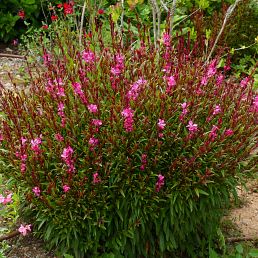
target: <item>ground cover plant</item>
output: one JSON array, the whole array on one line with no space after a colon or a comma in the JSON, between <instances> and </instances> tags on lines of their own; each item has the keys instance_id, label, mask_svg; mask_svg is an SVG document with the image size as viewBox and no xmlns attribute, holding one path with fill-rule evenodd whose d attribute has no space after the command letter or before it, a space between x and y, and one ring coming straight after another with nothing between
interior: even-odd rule
<instances>
[{"instance_id":1,"label":"ground cover plant","mask_svg":"<svg viewBox=\"0 0 258 258\"><path fill-rule=\"evenodd\" d=\"M253 89L253 78L249 76L237 81L230 76L229 57L223 66L219 56L215 56L206 64L206 58L201 56L198 43L193 44L190 38L176 37L171 38L168 30L164 32L159 42L151 43L152 36L143 29L132 32L129 25L126 31L126 41L115 21L104 27L102 22L103 9L96 18L96 26L85 34L81 44L78 35L68 26L58 30L50 45L42 39L42 56L34 66L28 63L29 82L23 88L15 87L10 91L1 86L1 171L5 176L14 178L24 195L22 213L27 215L27 224L23 224L20 230L24 234L32 228L36 235L46 240L50 248L56 248L60 256L65 253L80 257L207 257L210 248L216 246L223 209L229 205L231 195L236 196L235 188L247 174L256 170L257 156L250 155L257 146L257 124L258 98ZM59 20L54 20L54 25L60 25Z\"/></svg>"}]
</instances>

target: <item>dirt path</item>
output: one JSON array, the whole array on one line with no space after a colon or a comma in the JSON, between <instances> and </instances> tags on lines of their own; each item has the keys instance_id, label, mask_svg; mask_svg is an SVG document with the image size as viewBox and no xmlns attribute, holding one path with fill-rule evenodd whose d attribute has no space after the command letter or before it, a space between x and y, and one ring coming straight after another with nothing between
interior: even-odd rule
<instances>
[{"instance_id":1,"label":"dirt path","mask_svg":"<svg viewBox=\"0 0 258 258\"><path fill-rule=\"evenodd\" d=\"M236 225L241 232L243 236L244 237L258 239L258 179L249 182L247 185L248 191L244 190L243 188L238 191L240 197L241 205L239 208L235 208L230 212L230 216L229 217Z\"/></svg>"}]
</instances>

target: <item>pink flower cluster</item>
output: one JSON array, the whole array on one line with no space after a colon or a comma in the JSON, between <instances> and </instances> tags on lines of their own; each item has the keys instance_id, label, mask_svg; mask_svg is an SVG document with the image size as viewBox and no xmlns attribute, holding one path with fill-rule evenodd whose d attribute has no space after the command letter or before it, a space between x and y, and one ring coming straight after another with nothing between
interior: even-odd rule
<instances>
[{"instance_id":1,"label":"pink flower cluster","mask_svg":"<svg viewBox=\"0 0 258 258\"><path fill-rule=\"evenodd\" d=\"M68 168L68 173L71 173L75 171L74 163L74 159L73 161L72 157L74 150L69 146L66 148L64 148L63 153L62 152L61 157L67 166Z\"/></svg>"},{"instance_id":2,"label":"pink flower cluster","mask_svg":"<svg viewBox=\"0 0 258 258\"><path fill-rule=\"evenodd\" d=\"M117 53L115 56L115 60L113 65L111 67L110 73L111 73L110 77L110 81L113 89L115 90L117 88L117 84L118 84L120 80L120 76L123 72L124 68L124 56L121 54Z\"/></svg>"},{"instance_id":3,"label":"pink flower cluster","mask_svg":"<svg viewBox=\"0 0 258 258\"><path fill-rule=\"evenodd\" d=\"M72 84L72 85L75 95L78 95L80 98L83 104L87 104L87 100L83 91L82 90L81 84L77 82L73 83Z\"/></svg>"},{"instance_id":4,"label":"pink flower cluster","mask_svg":"<svg viewBox=\"0 0 258 258\"><path fill-rule=\"evenodd\" d=\"M43 56L43 61L45 66L48 66L51 62L52 61L51 56L50 54L45 52Z\"/></svg>"},{"instance_id":5,"label":"pink flower cluster","mask_svg":"<svg viewBox=\"0 0 258 258\"><path fill-rule=\"evenodd\" d=\"M254 98L253 103L252 102L254 112L258 112L258 96L257 94Z\"/></svg>"},{"instance_id":6,"label":"pink flower cluster","mask_svg":"<svg viewBox=\"0 0 258 258\"><path fill-rule=\"evenodd\" d=\"M209 65L205 75L203 76L201 81L201 85L207 85L208 81L208 79L215 75L217 71L217 67L216 69L217 64L217 60L215 58Z\"/></svg>"},{"instance_id":7,"label":"pink flower cluster","mask_svg":"<svg viewBox=\"0 0 258 258\"><path fill-rule=\"evenodd\" d=\"M17 155L15 156L21 160L21 162L20 169L23 174L26 170L26 166L27 154L25 152L27 139L23 137L21 137L21 146L20 151L17 151L15 155Z\"/></svg>"},{"instance_id":8,"label":"pink flower cluster","mask_svg":"<svg viewBox=\"0 0 258 258\"><path fill-rule=\"evenodd\" d=\"M130 108L125 108L121 113L124 118L124 127L126 131L126 132L130 132L133 131L133 122L134 124L133 118L134 114L134 110L133 110L129 107Z\"/></svg>"},{"instance_id":9,"label":"pink flower cluster","mask_svg":"<svg viewBox=\"0 0 258 258\"><path fill-rule=\"evenodd\" d=\"M115 75L113 76L118 76L123 72L124 68L124 56L121 54L116 54L115 59L115 65L111 67L111 74Z\"/></svg>"},{"instance_id":10,"label":"pink flower cluster","mask_svg":"<svg viewBox=\"0 0 258 258\"><path fill-rule=\"evenodd\" d=\"M146 84L147 82L147 81L143 79L140 79L136 81L131 87L127 94L128 95L126 95L129 100L136 100L142 88L142 86Z\"/></svg>"},{"instance_id":11,"label":"pink flower cluster","mask_svg":"<svg viewBox=\"0 0 258 258\"><path fill-rule=\"evenodd\" d=\"M93 137L92 136L89 140L90 149L91 151L94 150L95 147L99 144L99 140L97 138Z\"/></svg>"},{"instance_id":12,"label":"pink flower cluster","mask_svg":"<svg viewBox=\"0 0 258 258\"><path fill-rule=\"evenodd\" d=\"M40 154L41 150L40 151L40 146L42 142L41 136L42 138L41 134L40 137L36 138L31 140L31 148L34 152L36 155Z\"/></svg>"},{"instance_id":13,"label":"pink flower cluster","mask_svg":"<svg viewBox=\"0 0 258 258\"><path fill-rule=\"evenodd\" d=\"M26 236L29 230L30 232L31 230L31 225L29 224L30 225L25 225L21 224L18 230L19 232L20 233L24 236Z\"/></svg>"},{"instance_id":14,"label":"pink flower cluster","mask_svg":"<svg viewBox=\"0 0 258 258\"><path fill-rule=\"evenodd\" d=\"M90 113L97 113L98 112L98 108L97 105L93 104L89 104L88 106L87 104L87 107Z\"/></svg>"},{"instance_id":15,"label":"pink flower cluster","mask_svg":"<svg viewBox=\"0 0 258 258\"><path fill-rule=\"evenodd\" d=\"M234 134L234 131L231 129L226 129L224 133L225 136L230 136Z\"/></svg>"},{"instance_id":16,"label":"pink flower cluster","mask_svg":"<svg viewBox=\"0 0 258 258\"><path fill-rule=\"evenodd\" d=\"M96 59L95 54L90 50L84 50L82 53L82 57L84 61L88 64L94 64L94 63Z\"/></svg>"},{"instance_id":17,"label":"pink flower cluster","mask_svg":"<svg viewBox=\"0 0 258 258\"><path fill-rule=\"evenodd\" d=\"M176 81L174 76L166 76L162 77L164 78L167 84L166 93L169 94L170 94L172 90L176 85Z\"/></svg>"},{"instance_id":18,"label":"pink flower cluster","mask_svg":"<svg viewBox=\"0 0 258 258\"><path fill-rule=\"evenodd\" d=\"M66 185L63 185L63 190L65 193L69 191L70 190L70 186Z\"/></svg>"},{"instance_id":19,"label":"pink flower cluster","mask_svg":"<svg viewBox=\"0 0 258 258\"><path fill-rule=\"evenodd\" d=\"M35 186L32 190L35 195L35 196L39 197L41 192L40 188L36 186L36 188Z\"/></svg>"},{"instance_id":20,"label":"pink flower cluster","mask_svg":"<svg viewBox=\"0 0 258 258\"><path fill-rule=\"evenodd\" d=\"M241 80L240 84L241 88L244 88L244 90L247 86L249 81L249 77L245 77L245 78Z\"/></svg>"},{"instance_id":21,"label":"pink flower cluster","mask_svg":"<svg viewBox=\"0 0 258 258\"><path fill-rule=\"evenodd\" d=\"M61 119L61 126L64 127L66 123L66 117L64 112L65 106L63 102L59 102L58 105L58 114Z\"/></svg>"},{"instance_id":22,"label":"pink flower cluster","mask_svg":"<svg viewBox=\"0 0 258 258\"><path fill-rule=\"evenodd\" d=\"M158 177L158 179L155 185L155 191L158 192L159 192L164 185L165 183L165 177L163 175L159 174Z\"/></svg>"},{"instance_id":23,"label":"pink flower cluster","mask_svg":"<svg viewBox=\"0 0 258 258\"><path fill-rule=\"evenodd\" d=\"M169 33L164 33L163 36L163 44L167 47L169 47L171 44L170 40L170 36Z\"/></svg>"},{"instance_id":24,"label":"pink flower cluster","mask_svg":"<svg viewBox=\"0 0 258 258\"><path fill-rule=\"evenodd\" d=\"M184 117L187 115L188 111L187 109L188 105L185 101L184 103L181 104L182 110L183 108L181 115L179 117L180 121L183 121Z\"/></svg>"},{"instance_id":25,"label":"pink flower cluster","mask_svg":"<svg viewBox=\"0 0 258 258\"><path fill-rule=\"evenodd\" d=\"M221 113L222 110L221 109L220 105L216 105L213 112L213 115L217 115L217 114Z\"/></svg>"},{"instance_id":26,"label":"pink flower cluster","mask_svg":"<svg viewBox=\"0 0 258 258\"><path fill-rule=\"evenodd\" d=\"M216 82L216 84L218 87L222 85L221 84L223 83L224 78L223 74L219 74L217 77Z\"/></svg>"},{"instance_id":27,"label":"pink flower cluster","mask_svg":"<svg viewBox=\"0 0 258 258\"><path fill-rule=\"evenodd\" d=\"M141 163L140 170L144 171L142 170L144 170L147 163L147 154L142 154L141 159Z\"/></svg>"},{"instance_id":28,"label":"pink flower cluster","mask_svg":"<svg viewBox=\"0 0 258 258\"><path fill-rule=\"evenodd\" d=\"M63 137L60 133L56 133L58 134L55 134L55 139L60 142L61 142L65 139Z\"/></svg>"},{"instance_id":29,"label":"pink flower cluster","mask_svg":"<svg viewBox=\"0 0 258 258\"><path fill-rule=\"evenodd\" d=\"M196 133L194 132L198 131L198 127L196 123L195 125L192 120L190 120L187 126L186 126L191 134Z\"/></svg>"},{"instance_id":30,"label":"pink flower cluster","mask_svg":"<svg viewBox=\"0 0 258 258\"><path fill-rule=\"evenodd\" d=\"M93 184L97 184L101 182L101 180L99 175L97 172L93 174Z\"/></svg>"},{"instance_id":31,"label":"pink flower cluster","mask_svg":"<svg viewBox=\"0 0 258 258\"><path fill-rule=\"evenodd\" d=\"M217 132L219 128L215 125L213 125L210 133L209 134L209 138L212 140L210 141L214 141L217 136Z\"/></svg>"},{"instance_id":32,"label":"pink flower cluster","mask_svg":"<svg viewBox=\"0 0 258 258\"><path fill-rule=\"evenodd\" d=\"M48 81L46 88L45 88L48 93L54 98L66 97L65 96L65 90L63 86L64 86L64 84L61 78L58 78L53 81L49 80Z\"/></svg>"},{"instance_id":33,"label":"pink flower cluster","mask_svg":"<svg viewBox=\"0 0 258 258\"><path fill-rule=\"evenodd\" d=\"M161 138L164 136L162 132L165 128L166 124L165 120L161 119L158 119L157 125L159 132L158 136Z\"/></svg>"},{"instance_id":34,"label":"pink flower cluster","mask_svg":"<svg viewBox=\"0 0 258 258\"><path fill-rule=\"evenodd\" d=\"M11 203L12 201L12 193L8 194L5 198L1 193L0 196L0 203L4 205L8 204L6 203Z\"/></svg>"}]
</instances>

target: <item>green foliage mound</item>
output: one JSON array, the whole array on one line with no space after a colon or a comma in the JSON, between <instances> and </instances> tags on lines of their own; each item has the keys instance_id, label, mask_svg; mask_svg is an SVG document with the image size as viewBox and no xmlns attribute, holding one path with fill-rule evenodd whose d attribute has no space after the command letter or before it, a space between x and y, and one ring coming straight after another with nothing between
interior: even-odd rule
<instances>
[{"instance_id":1,"label":"green foliage mound","mask_svg":"<svg viewBox=\"0 0 258 258\"><path fill-rule=\"evenodd\" d=\"M69 253L78 257L201 257L207 257L208 247L214 244L224 208L229 204L231 194L235 194L235 188L243 174L254 171L257 157L250 155L257 145L258 98L252 90L253 81L251 77L244 78L240 84L227 77L230 66L217 69L218 57L206 65L198 57L198 46L190 47L190 41L179 38L177 43L171 42L169 35L165 33L160 47L155 49L151 42L140 39L140 44L123 44L110 23L112 44L108 45L103 42L101 28L97 27L96 32L86 38L81 46L69 37L62 37L62 32L57 36L52 48L43 48L42 64L27 67L30 77L29 83L22 88L6 89L2 84L0 106L1 112L1 159L4 165L1 169L5 176L15 178L26 198L24 212L30 214L35 233L47 241L49 247L56 248L60 254Z\"/></svg>"}]
</instances>

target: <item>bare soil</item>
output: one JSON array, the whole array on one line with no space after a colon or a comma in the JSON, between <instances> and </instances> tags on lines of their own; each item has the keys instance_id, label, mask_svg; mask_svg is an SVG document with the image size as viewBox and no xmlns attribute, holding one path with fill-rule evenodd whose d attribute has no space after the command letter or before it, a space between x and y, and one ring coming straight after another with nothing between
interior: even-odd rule
<instances>
[{"instance_id":1,"label":"bare soil","mask_svg":"<svg viewBox=\"0 0 258 258\"><path fill-rule=\"evenodd\" d=\"M241 203L240 207L235 208L231 210L229 217L232 221L238 228L243 236L244 237L258 239L258 180L253 179L255 180L249 182L247 185L247 190L242 188L238 188L238 193L240 197L240 201Z\"/></svg>"}]
</instances>

